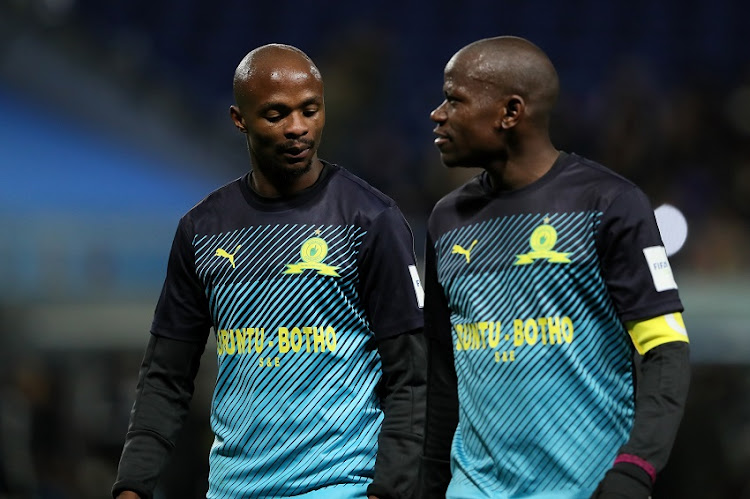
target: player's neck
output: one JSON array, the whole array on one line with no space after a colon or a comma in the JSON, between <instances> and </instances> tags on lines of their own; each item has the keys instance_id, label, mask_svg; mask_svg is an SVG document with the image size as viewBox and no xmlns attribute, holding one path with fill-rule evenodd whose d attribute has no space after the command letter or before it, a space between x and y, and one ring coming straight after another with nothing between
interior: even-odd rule
<instances>
[{"instance_id":1,"label":"player's neck","mask_svg":"<svg viewBox=\"0 0 750 499\"><path fill-rule=\"evenodd\" d=\"M486 169L489 175L492 186L495 191L502 192L517 190L527 186L540 179L550 170L560 154L549 141L545 144L527 144L522 151L512 151L505 157L499 159Z\"/></svg>"},{"instance_id":2,"label":"player's neck","mask_svg":"<svg viewBox=\"0 0 750 499\"><path fill-rule=\"evenodd\" d=\"M312 161L309 170L297 177L281 176L273 176L265 174L260 168L254 168L251 172L249 178L250 188L259 195L266 198L273 198L288 197L296 194L314 185L319 178L324 166L322 162L315 156Z\"/></svg>"}]
</instances>

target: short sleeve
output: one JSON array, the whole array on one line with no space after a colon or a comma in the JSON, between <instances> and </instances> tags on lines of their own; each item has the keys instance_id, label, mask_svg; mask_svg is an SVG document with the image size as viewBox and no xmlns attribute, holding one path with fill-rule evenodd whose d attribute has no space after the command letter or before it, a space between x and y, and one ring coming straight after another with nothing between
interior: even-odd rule
<instances>
[{"instance_id":1,"label":"short sleeve","mask_svg":"<svg viewBox=\"0 0 750 499\"><path fill-rule=\"evenodd\" d=\"M416 265L411 229L397 207L392 206L379 214L371 223L361 247L359 255L360 295L372 329L378 339L383 339L423 327L423 318L422 309L424 296Z\"/></svg>"},{"instance_id":2,"label":"short sleeve","mask_svg":"<svg viewBox=\"0 0 750 499\"><path fill-rule=\"evenodd\" d=\"M599 251L603 275L615 306L622 321L643 319L683 310L678 291L650 202L641 190L634 187L615 198L603 214L597 233L597 246Z\"/></svg>"},{"instance_id":3,"label":"short sleeve","mask_svg":"<svg viewBox=\"0 0 750 499\"><path fill-rule=\"evenodd\" d=\"M192 244L192 235L187 226L187 222L184 217L179 223L170 252L165 281L157 305L151 328L151 334L184 341L206 342L212 322L203 284L197 276L195 264L195 255Z\"/></svg>"}]
</instances>

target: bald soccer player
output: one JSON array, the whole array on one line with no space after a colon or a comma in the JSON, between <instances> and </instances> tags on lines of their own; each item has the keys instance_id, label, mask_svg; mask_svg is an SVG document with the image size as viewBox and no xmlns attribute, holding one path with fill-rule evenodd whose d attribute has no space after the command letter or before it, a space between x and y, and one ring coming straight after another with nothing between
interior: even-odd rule
<instances>
[{"instance_id":1,"label":"bald soccer player","mask_svg":"<svg viewBox=\"0 0 750 499\"><path fill-rule=\"evenodd\" d=\"M170 254L164 286L157 305L113 493L118 498L151 498L188 409L200 360L211 327L216 335L218 372L211 410L211 424L215 439L210 452L208 498L406 498L413 497L423 437L425 374L421 286L417 277L411 230L393 201L341 167L317 158L325 118L323 83L317 67L303 52L291 46L274 44L252 50L237 67L233 85L236 104L229 109L236 128L245 134L253 170L207 196L180 220Z\"/></svg>"},{"instance_id":2,"label":"bald soccer player","mask_svg":"<svg viewBox=\"0 0 750 499\"><path fill-rule=\"evenodd\" d=\"M666 463L683 413L689 382L689 344L681 314L683 308L649 201L636 185L591 160L555 149L548 134L550 115L559 93L557 73L547 56L531 42L514 36L484 39L464 47L451 58L444 71L444 101L431 113L438 150L446 167L482 167L483 172L438 202L429 218L425 278L425 335L428 341L428 387L422 496L429 498L648 498L657 474Z\"/></svg>"}]
</instances>

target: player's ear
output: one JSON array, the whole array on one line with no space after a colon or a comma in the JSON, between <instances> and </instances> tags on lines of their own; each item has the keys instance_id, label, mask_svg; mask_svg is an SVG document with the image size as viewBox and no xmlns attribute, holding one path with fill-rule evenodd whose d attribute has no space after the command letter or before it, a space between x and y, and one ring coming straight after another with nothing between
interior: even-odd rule
<instances>
[{"instance_id":1,"label":"player's ear","mask_svg":"<svg viewBox=\"0 0 750 499\"><path fill-rule=\"evenodd\" d=\"M499 115L497 123L498 128L506 130L516 126L525 111L525 100L521 96L513 94L507 97Z\"/></svg>"},{"instance_id":2,"label":"player's ear","mask_svg":"<svg viewBox=\"0 0 750 499\"><path fill-rule=\"evenodd\" d=\"M230 115L237 129L243 133L247 133L247 130L244 119L240 110L237 106L231 104L230 109Z\"/></svg>"}]
</instances>

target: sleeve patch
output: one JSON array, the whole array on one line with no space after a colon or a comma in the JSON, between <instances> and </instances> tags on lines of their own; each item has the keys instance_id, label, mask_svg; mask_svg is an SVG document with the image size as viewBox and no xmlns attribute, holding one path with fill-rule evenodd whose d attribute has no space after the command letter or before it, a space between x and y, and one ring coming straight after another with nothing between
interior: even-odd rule
<instances>
[{"instance_id":1,"label":"sleeve patch","mask_svg":"<svg viewBox=\"0 0 750 499\"><path fill-rule=\"evenodd\" d=\"M653 246L643 249L643 253L647 262L656 291L660 292L673 289L677 289L677 287L668 259L664 246Z\"/></svg>"},{"instance_id":2,"label":"sleeve patch","mask_svg":"<svg viewBox=\"0 0 750 499\"><path fill-rule=\"evenodd\" d=\"M418 306L421 310L424 306L424 293L418 273L417 269L415 265L409 265L408 268L412 281L414 288L415 293Z\"/></svg>"}]
</instances>

